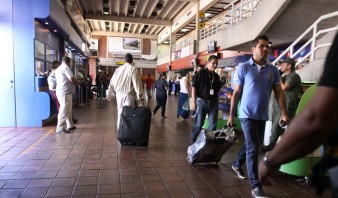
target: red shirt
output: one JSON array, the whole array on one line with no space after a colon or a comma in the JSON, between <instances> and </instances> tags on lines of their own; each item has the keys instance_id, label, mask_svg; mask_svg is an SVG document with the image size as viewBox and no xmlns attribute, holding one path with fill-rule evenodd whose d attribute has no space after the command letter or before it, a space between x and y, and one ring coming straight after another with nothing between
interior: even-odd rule
<instances>
[{"instance_id":1,"label":"red shirt","mask_svg":"<svg viewBox=\"0 0 338 198\"><path fill-rule=\"evenodd\" d=\"M153 81L150 77L146 79L146 87L147 89L151 89L152 84L153 86Z\"/></svg>"}]
</instances>

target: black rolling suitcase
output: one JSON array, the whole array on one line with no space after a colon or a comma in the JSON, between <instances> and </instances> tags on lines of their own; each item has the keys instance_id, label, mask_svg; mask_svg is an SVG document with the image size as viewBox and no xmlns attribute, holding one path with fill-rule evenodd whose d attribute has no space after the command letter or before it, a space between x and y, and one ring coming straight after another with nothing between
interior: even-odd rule
<instances>
[{"instance_id":1,"label":"black rolling suitcase","mask_svg":"<svg viewBox=\"0 0 338 198\"><path fill-rule=\"evenodd\" d=\"M189 146L187 152L188 156L187 159L190 164L198 163L219 162L224 154L232 145L238 141L238 140L234 131L234 126L232 127L225 127L221 130L213 131L209 131L206 129L202 129L196 141L193 145Z\"/></svg>"},{"instance_id":2,"label":"black rolling suitcase","mask_svg":"<svg viewBox=\"0 0 338 198\"><path fill-rule=\"evenodd\" d=\"M143 146L147 147L148 145L150 128L151 120L151 110L147 107L135 107L135 108L128 106L124 106L122 110L119 126L118 137L117 137L121 144L124 145L132 145Z\"/></svg>"}]
</instances>

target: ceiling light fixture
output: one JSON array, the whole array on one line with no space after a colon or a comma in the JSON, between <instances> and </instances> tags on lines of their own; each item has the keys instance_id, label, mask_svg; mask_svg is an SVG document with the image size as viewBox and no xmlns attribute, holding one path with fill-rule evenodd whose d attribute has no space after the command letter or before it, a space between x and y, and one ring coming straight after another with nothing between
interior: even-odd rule
<instances>
[{"instance_id":1,"label":"ceiling light fixture","mask_svg":"<svg viewBox=\"0 0 338 198\"><path fill-rule=\"evenodd\" d=\"M205 18L209 17L211 14L212 13L205 13Z\"/></svg>"},{"instance_id":2,"label":"ceiling light fixture","mask_svg":"<svg viewBox=\"0 0 338 198\"><path fill-rule=\"evenodd\" d=\"M163 8L163 4L161 3L159 3L156 5L156 9L157 9L159 10Z\"/></svg>"},{"instance_id":3,"label":"ceiling light fixture","mask_svg":"<svg viewBox=\"0 0 338 198\"><path fill-rule=\"evenodd\" d=\"M157 13L155 11L151 13L151 15L152 17L156 17L157 15Z\"/></svg>"},{"instance_id":4,"label":"ceiling light fixture","mask_svg":"<svg viewBox=\"0 0 338 198\"><path fill-rule=\"evenodd\" d=\"M45 24L48 25L49 24L46 20Z\"/></svg>"},{"instance_id":5,"label":"ceiling light fixture","mask_svg":"<svg viewBox=\"0 0 338 198\"><path fill-rule=\"evenodd\" d=\"M103 8L103 14L105 15L109 15L110 14L109 9L110 8L105 8L107 7Z\"/></svg>"},{"instance_id":6,"label":"ceiling light fixture","mask_svg":"<svg viewBox=\"0 0 338 198\"><path fill-rule=\"evenodd\" d=\"M136 1L132 0L130 2L130 8L135 8L136 6Z\"/></svg>"},{"instance_id":7,"label":"ceiling light fixture","mask_svg":"<svg viewBox=\"0 0 338 198\"><path fill-rule=\"evenodd\" d=\"M190 30L186 28L182 28L181 31L182 32L186 32Z\"/></svg>"},{"instance_id":8,"label":"ceiling light fixture","mask_svg":"<svg viewBox=\"0 0 338 198\"><path fill-rule=\"evenodd\" d=\"M128 13L129 16L133 16L134 12L135 11L130 9L129 8Z\"/></svg>"}]
</instances>

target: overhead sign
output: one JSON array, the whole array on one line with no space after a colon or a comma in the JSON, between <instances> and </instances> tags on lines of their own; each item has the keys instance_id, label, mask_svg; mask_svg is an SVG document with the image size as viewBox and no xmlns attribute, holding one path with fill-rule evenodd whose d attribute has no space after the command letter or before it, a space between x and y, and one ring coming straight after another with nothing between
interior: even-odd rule
<instances>
[{"instance_id":1,"label":"overhead sign","mask_svg":"<svg viewBox=\"0 0 338 198\"><path fill-rule=\"evenodd\" d=\"M118 61L117 60L116 65L124 65L125 63L125 61Z\"/></svg>"},{"instance_id":2,"label":"overhead sign","mask_svg":"<svg viewBox=\"0 0 338 198\"><path fill-rule=\"evenodd\" d=\"M205 26L205 12L204 11L200 11L199 13L198 26L199 29L203 29Z\"/></svg>"},{"instance_id":3,"label":"overhead sign","mask_svg":"<svg viewBox=\"0 0 338 198\"><path fill-rule=\"evenodd\" d=\"M199 18L205 18L205 12L204 11L200 11L199 14Z\"/></svg>"}]
</instances>

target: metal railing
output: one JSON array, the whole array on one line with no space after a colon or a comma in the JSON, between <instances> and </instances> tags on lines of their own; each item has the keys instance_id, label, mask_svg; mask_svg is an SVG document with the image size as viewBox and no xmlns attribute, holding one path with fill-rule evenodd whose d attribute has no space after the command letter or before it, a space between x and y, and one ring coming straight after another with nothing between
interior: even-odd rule
<instances>
[{"instance_id":1,"label":"metal railing","mask_svg":"<svg viewBox=\"0 0 338 198\"><path fill-rule=\"evenodd\" d=\"M204 28L200 30L200 40L202 40L211 36L219 32L227 27L237 23L248 17L252 16L252 13L256 10L257 6L261 3L262 0L236 0L228 4L225 8L224 6L225 13L224 15L216 19L211 23Z\"/></svg>"},{"instance_id":2,"label":"metal railing","mask_svg":"<svg viewBox=\"0 0 338 198\"><path fill-rule=\"evenodd\" d=\"M192 37L189 37L187 38L182 41L177 43L172 46L172 52L174 53L179 50L187 46L192 45L193 45L193 41L194 41Z\"/></svg>"},{"instance_id":3,"label":"metal railing","mask_svg":"<svg viewBox=\"0 0 338 198\"><path fill-rule=\"evenodd\" d=\"M315 52L319 49L324 47L328 47L332 45L332 43L318 44L317 41L318 37L322 35L330 32L337 31L338 29L337 25L334 27L323 29L319 31L318 30L318 26L322 21L333 17L337 17L338 15L338 11L331 13L321 16L300 36L282 53L271 63L273 64L277 63L285 54L290 53L290 57L293 58L303 51L306 47L310 45L311 46L309 52L306 54L301 58L297 60L296 66L300 64L304 61L308 59L310 63L314 58ZM305 40L305 38L312 30L312 37L306 42L295 52L294 51L295 45L299 44Z\"/></svg>"}]
</instances>

